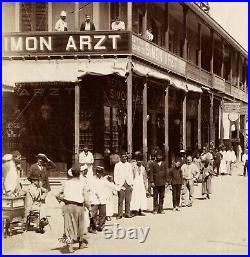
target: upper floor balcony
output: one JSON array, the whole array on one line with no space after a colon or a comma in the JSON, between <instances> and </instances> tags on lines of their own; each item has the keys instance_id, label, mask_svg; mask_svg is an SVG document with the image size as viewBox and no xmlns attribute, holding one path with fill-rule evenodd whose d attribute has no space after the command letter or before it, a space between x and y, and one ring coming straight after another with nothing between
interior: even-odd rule
<instances>
[{"instance_id":1,"label":"upper floor balcony","mask_svg":"<svg viewBox=\"0 0 250 257\"><path fill-rule=\"evenodd\" d=\"M4 34L3 47L4 55L8 56L37 55L35 56L53 55L58 56L65 55L107 55L111 53L118 56L130 54L165 69L207 86L212 87L222 92L229 93L226 89L228 84L241 92L247 92L247 58L230 44L216 31L203 22L197 14L184 3L172 2L159 2L155 3L129 2L95 2L91 3L79 2L64 3L56 2L45 2L41 3L31 2L18 2L16 3L4 3L3 10L3 21L9 26L3 26L3 31L9 30L10 34ZM65 10L67 14L68 32L53 32L61 10ZM97 31L79 32L81 23L85 18L85 14L90 14ZM117 15L125 22L126 30L117 32L111 31L111 24ZM148 28L152 28L153 40L149 42L145 37L145 33ZM11 33L16 30L19 33ZM229 91L235 93L234 89Z\"/></svg>"}]
</instances>

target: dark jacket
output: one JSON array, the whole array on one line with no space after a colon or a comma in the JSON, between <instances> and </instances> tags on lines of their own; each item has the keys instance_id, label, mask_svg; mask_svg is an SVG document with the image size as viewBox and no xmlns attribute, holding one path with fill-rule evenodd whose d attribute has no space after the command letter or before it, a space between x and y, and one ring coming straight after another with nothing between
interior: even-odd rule
<instances>
[{"instance_id":1,"label":"dark jacket","mask_svg":"<svg viewBox=\"0 0 250 257\"><path fill-rule=\"evenodd\" d=\"M178 168L175 167L171 168L169 172L169 176L170 184L172 185L176 185L180 184L179 185L183 184L183 176L181 168L182 167Z\"/></svg>"},{"instance_id":2,"label":"dark jacket","mask_svg":"<svg viewBox=\"0 0 250 257\"><path fill-rule=\"evenodd\" d=\"M28 177L32 176L39 177L39 178L42 183L42 187L43 187L49 191L51 191L51 190L48 177L48 173L47 169L50 169L55 168L55 164L52 162L50 163L48 163L47 166L43 166L41 170L36 162L34 165L33 163L30 168L30 172L28 176Z\"/></svg>"},{"instance_id":3,"label":"dark jacket","mask_svg":"<svg viewBox=\"0 0 250 257\"><path fill-rule=\"evenodd\" d=\"M166 184L169 180L168 174L168 170L166 162L162 161L161 165L159 167L159 164L155 161L153 161L150 165L150 183L154 183L156 187L157 186L162 186Z\"/></svg>"},{"instance_id":4,"label":"dark jacket","mask_svg":"<svg viewBox=\"0 0 250 257\"><path fill-rule=\"evenodd\" d=\"M93 22L90 22L90 31L95 31L95 26ZM80 30L81 31L85 31L85 23L84 21L81 25Z\"/></svg>"}]
</instances>

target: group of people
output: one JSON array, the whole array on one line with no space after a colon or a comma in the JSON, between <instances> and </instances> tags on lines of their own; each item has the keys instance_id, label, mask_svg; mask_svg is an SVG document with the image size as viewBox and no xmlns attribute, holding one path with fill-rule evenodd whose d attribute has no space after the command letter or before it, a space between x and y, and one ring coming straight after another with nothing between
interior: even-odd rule
<instances>
[{"instance_id":1,"label":"group of people","mask_svg":"<svg viewBox=\"0 0 250 257\"><path fill-rule=\"evenodd\" d=\"M93 155L86 146L79 155L79 160L67 173L67 178L60 192L56 197L59 202L63 204L62 209L64 220L64 233L60 240L66 244L69 252L74 252L73 243L79 243L80 250L88 246L87 234L102 231L107 221L111 220L114 214L114 195L118 195L117 210L118 208L117 219L128 218L135 216L145 216L145 211L149 209L147 198L153 197L153 214L164 214L164 204L165 192L167 188L172 192L173 211L180 211L181 207L189 207L193 206L195 184L202 182L201 195L210 200L212 177L221 174L232 174L232 163L236 160L235 154L231 148L225 151L225 147L221 145L220 149L203 148L201 153L197 152L192 156L187 156L185 151L181 150L179 155L169 169L161 151L156 151L151 154L147 163L143 162L143 155L139 151L132 156L124 152L119 155L114 152L110 157L112 173L106 171L103 165L96 165ZM47 169L55 168L55 164L44 154L38 154L36 163L31 166L28 178L30 185L23 189L19 179L21 170L20 165L21 155L16 150L14 153L3 156L3 187L5 195L15 195L18 191L26 195L25 217L36 208L40 210L45 201L50 188ZM244 163L244 175L246 175L248 155L246 151L241 158ZM38 226L37 232L44 233L43 227ZM40 216L46 218L46 212ZM125 201L125 213L123 206Z\"/></svg>"},{"instance_id":2,"label":"group of people","mask_svg":"<svg viewBox=\"0 0 250 257\"><path fill-rule=\"evenodd\" d=\"M66 20L67 16L67 14L65 11L61 11L60 16L60 17L56 23L55 26L55 31L63 32L64 31L68 31L68 25ZM85 21L82 22L80 29L80 31L94 31L96 30L95 25L91 20L91 16L88 14L86 14L85 17ZM111 30L116 31L126 30L125 29L125 23L118 17L116 17L114 21L111 24Z\"/></svg>"}]
</instances>

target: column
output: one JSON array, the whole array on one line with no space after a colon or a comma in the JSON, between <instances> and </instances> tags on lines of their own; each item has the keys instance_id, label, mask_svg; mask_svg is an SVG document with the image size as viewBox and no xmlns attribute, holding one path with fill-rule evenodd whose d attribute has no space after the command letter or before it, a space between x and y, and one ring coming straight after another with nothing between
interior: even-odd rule
<instances>
[{"instance_id":1,"label":"column","mask_svg":"<svg viewBox=\"0 0 250 257\"><path fill-rule=\"evenodd\" d=\"M202 37L202 24L199 23L198 26L198 66L201 70L201 57L202 53L201 49Z\"/></svg>"},{"instance_id":2,"label":"column","mask_svg":"<svg viewBox=\"0 0 250 257\"><path fill-rule=\"evenodd\" d=\"M101 12L100 7L101 3L99 2L93 2L93 21L95 25L96 29L96 30L100 30L100 20Z\"/></svg>"},{"instance_id":3,"label":"column","mask_svg":"<svg viewBox=\"0 0 250 257\"><path fill-rule=\"evenodd\" d=\"M143 160L146 164L147 158L147 150L148 152L147 145L147 77L143 87Z\"/></svg>"},{"instance_id":4,"label":"column","mask_svg":"<svg viewBox=\"0 0 250 257\"><path fill-rule=\"evenodd\" d=\"M19 2L15 2L15 32L20 32L21 30L20 21L21 5L23 3Z\"/></svg>"},{"instance_id":5,"label":"column","mask_svg":"<svg viewBox=\"0 0 250 257\"><path fill-rule=\"evenodd\" d=\"M164 125L165 133L164 131L165 137L165 141L164 139L165 147L165 160L167 164L167 167L169 167L169 135L169 87L167 83L166 82L165 97L165 104L164 121Z\"/></svg>"},{"instance_id":6,"label":"column","mask_svg":"<svg viewBox=\"0 0 250 257\"><path fill-rule=\"evenodd\" d=\"M233 52L231 48L229 52L230 58L230 67L229 80L231 84L232 87L233 79L232 69L233 63Z\"/></svg>"},{"instance_id":7,"label":"column","mask_svg":"<svg viewBox=\"0 0 250 257\"><path fill-rule=\"evenodd\" d=\"M201 149L201 93L198 100L198 148Z\"/></svg>"},{"instance_id":8,"label":"column","mask_svg":"<svg viewBox=\"0 0 250 257\"><path fill-rule=\"evenodd\" d=\"M237 62L236 66L237 64L236 69L237 82L237 86L239 89L240 85L240 54L241 53L237 52Z\"/></svg>"},{"instance_id":9,"label":"column","mask_svg":"<svg viewBox=\"0 0 250 257\"><path fill-rule=\"evenodd\" d=\"M213 73L214 71L214 32L211 28L210 33L211 46L210 61L210 72Z\"/></svg>"},{"instance_id":10,"label":"column","mask_svg":"<svg viewBox=\"0 0 250 257\"><path fill-rule=\"evenodd\" d=\"M214 127L213 112L213 104L214 106L213 101L214 103L213 99L214 97L213 93L211 93L210 98L210 134L209 132L210 136L210 140L209 144L211 141L215 142L214 135Z\"/></svg>"},{"instance_id":11,"label":"column","mask_svg":"<svg viewBox=\"0 0 250 257\"><path fill-rule=\"evenodd\" d=\"M80 85L78 81L75 85L75 163L77 164L79 161L79 150L80 134L79 125L80 107Z\"/></svg>"},{"instance_id":12,"label":"column","mask_svg":"<svg viewBox=\"0 0 250 257\"><path fill-rule=\"evenodd\" d=\"M221 77L224 78L224 63L225 49L225 44L223 39L221 40L222 50L222 56L221 71Z\"/></svg>"},{"instance_id":13,"label":"column","mask_svg":"<svg viewBox=\"0 0 250 257\"><path fill-rule=\"evenodd\" d=\"M164 14L165 18L164 23L165 39L165 48L168 52L169 50L169 2L165 2L165 11L164 9L165 15Z\"/></svg>"},{"instance_id":14,"label":"column","mask_svg":"<svg viewBox=\"0 0 250 257\"><path fill-rule=\"evenodd\" d=\"M186 129L187 131L186 126L186 110L187 100L187 96L185 92L182 105L182 121L183 125L182 128L183 144L183 150L186 150Z\"/></svg>"},{"instance_id":15,"label":"column","mask_svg":"<svg viewBox=\"0 0 250 257\"><path fill-rule=\"evenodd\" d=\"M129 71L127 79L127 151L128 153L132 153L132 116L132 66L131 61L129 58L128 67L128 71Z\"/></svg>"},{"instance_id":16,"label":"column","mask_svg":"<svg viewBox=\"0 0 250 257\"><path fill-rule=\"evenodd\" d=\"M148 13L148 9L147 11L148 5L146 1L145 3L145 12L143 18L143 22L142 35L144 35L146 30L147 30L147 23Z\"/></svg>"},{"instance_id":17,"label":"column","mask_svg":"<svg viewBox=\"0 0 250 257\"><path fill-rule=\"evenodd\" d=\"M246 134L247 129L248 131L247 124L247 114L245 114L244 117L244 148L245 150L248 142L247 141Z\"/></svg>"},{"instance_id":18,"label":"column","mask_svg":"<svg viewBox=\"0 0 250 257\"><path fill-rule=\"evenodd\" d=\"M187 59L187 14L188 10L187 6L183 5L183 58L186 59Z\"/></svg>"},{"instance_id":19,"label":"column","mask_svg":"<svg viewBox=\"0 0 250 257\"><path fill-rule=\"evenodd\" d=\"M127 2L127 30L132 31L132 2Z\"/></svg>"},{"instance_id":20,"label":"column","mask_svg":"<svg viewBox=\"0 0 250 257\"><path fill-rule=\"evenodd\" d=\"M80 31L79 20L79 2L75 2L75 10L74 14L75 26L75 31Z\"/></svg>"},{"instance_id":21,"label":"column","mask_svg":"<svg viewBox=\"0 0 250 257\"><path fill-rule=\"evenodd\" d=\"M52 2L48 2L48 31L51 32L53 31L53 27L52 16L52 5L53 3Z\"/></svg>"}]
</instances>

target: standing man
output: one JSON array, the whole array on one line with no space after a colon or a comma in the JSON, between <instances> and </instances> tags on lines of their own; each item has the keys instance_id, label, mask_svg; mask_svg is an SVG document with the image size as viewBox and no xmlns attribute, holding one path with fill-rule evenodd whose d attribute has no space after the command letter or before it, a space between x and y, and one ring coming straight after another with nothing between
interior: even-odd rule
<instances>
[{"instance_id":1,"label":"standing man","mask_svg":"<svg viewBox=\"0 0 250 257\"><path fill-rule=\"evenodd\" d=\"M182 149L181 151L180 149L180 158L181 166L187 163L186 152L186 151Z\"/></svg>"},{"instance_id":2,"label":"standing man","mask_svg":"<svg viewBox=\"0 0 250 257\"><path fill-rule=\"evenodd\" d=\"M125 216L126 218L130 218L132 217L130 213L130 204L133 187L133 174L132 165L128 162L127 161L127 157L125 153L124 152L121 156L121 161L116 164L114 170L114 181L121 189L118 193L118 215L117 219L121 219L123 216L123 204L125 198Z\"/></svg>"},{"instance_id":3,"label":"standing man","mask_svg":"<svg viewBox=\"0 0 250 257\"><path fill-rule=\"evenodd\" d=\"M213 156L214 161L213 165L214 163L213 169L217 171L216 176L219 176L220 172L220 167L222 156L218 149L215 149Z\"/></svg>"},{"instance_id":4,"label":"standing man","mask_svg":"<svg viewBox=\"0 0 250 257\"><path fill-rule=\"evenodd\" d=\"M112 30L114 31L118 31L125 30L125 23L118 17L117 16L114 22L112 22L111 27Z\"/></svg>"},{"instance_id":5,"label":"standing man","mask_svg":"<svg viewBox=\"0 0 250 257\"><path fill-rule=\"evenodd\" d=\"M196 179L199 174L199 170L196 164L192 162L192 158L193 157L189 156L187 158L187 163L185 164L181 167L183 174L183 183L182 202L182 206L184 207L186 206L191 207L193 203L194 184L194 180ZM187 194L189 191L189 201L190 202L186 203ZM184 205L183 203L184 201Z\"/></svg>"},{"instance_id":6,"label":"standing man","mask_svg":"<svg viewBox=\"0 0 250 257\"><path fill-rule=\"evenodd\" d=\"M173 211L178 211L180 210L180 206L181 190L183 182L183 176L181 168L181 164L180 160L177 160L175 163L175 167L172 168L169 173L170 183L172 187L172 195L173 207Z\"/></svg>"},{"instance_id":7,"label":"standing man","mask_svg":"<svg viewBox=\"0 0 250 257\"><path fill-rule=\"evenodd\" d=\"M65 11L61 11L60 15L60 19L56 22L55 29L55 31L62 32L62 31L66 31L68 30L67 26L66 17L66 13Z\"/></svg>"},{"instance_id":8,"label":"standing man","mask_svg":"<svg viewBox=\"0 0 250 257\"><path fill-rule=\"evenodd\" d=\"M242 161L244 166L244 170L243 175L246 176L248 172L248 151L246 148L245 152L242 157Z\"/></svg>"},{"instance_id":9,"label":"standing man","mask_svg":"<svg viewBox=\"0 0 250 257\"><path fill-rule=\"evenodd\" d=\"M80 31L95 31L95 26L93 22L91 22L91 18L90 15L86 14L85 17L85 21L81 24Z\"/></svg>"},{"instance_id":10,"label":"standing man","mask_svg":"<svg viewBox=\"0 0 250 257\"><path fill-rule=\"evenodd\" d=\"M39 153L37 156L37 162L30 167L30 173L28 177L32 177L34 176L39 177L39 181L41 182L41 186L49 191L51 191L51 190L48 177L48 169L52 169L57 167L56 166L55 163L50 160L45 154Z\"/></svg>"},{"instance_id":11,"label":"standing man","mask_svg":"<svg viewBox=\"0 0 250 257\"><path fill-rule=\"evenodd\" d=\"M153 188L153 201L154 205L153 214L159 213L160 214L164 214L163 207L164 200L165 194L165 186L167 182L168 178L168 174L167 167L166 163L163 160L163 156L159 154L158 154L155 161L152 162L150 166L150 181L151 185Z\"/></svg>"},{"instance_id":12,"label":"standing man","mask_svg":"<svg viewBox=\"0 0 250 257\"><path fill-rule=\"evenodd\" d=\"M88 167L88 171L87 176L88 178L93 177L93 167L94 159L93 155L89 150L87 146L84 146L83 150L79 155L79 160L80 166L87 165Z\"/></svg>"}]
</instances>

